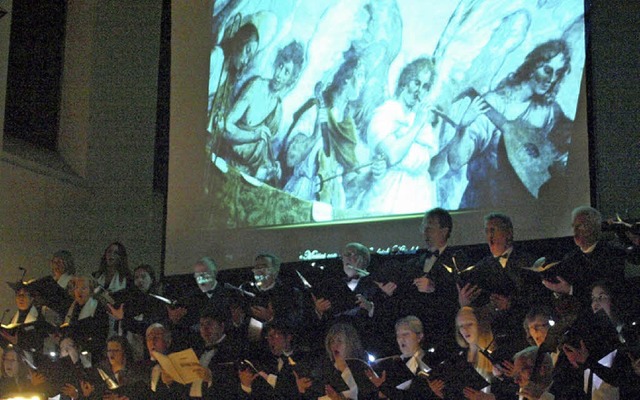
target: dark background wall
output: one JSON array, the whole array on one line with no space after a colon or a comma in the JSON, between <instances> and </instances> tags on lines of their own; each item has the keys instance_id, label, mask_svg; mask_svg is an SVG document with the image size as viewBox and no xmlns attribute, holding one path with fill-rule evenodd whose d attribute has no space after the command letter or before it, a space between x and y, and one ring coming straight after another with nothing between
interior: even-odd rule
<instances>
[{"instance_id":1,"label":"dark background wall","mask_svg":"<svg viewBox=\"0 0 640 400\"><path fill-rule=\"evenodd\" d=\"M607 217L619 212L622 217L628 216L640 219L640 73L640 1L594 0L591 5L589 30L591 83L590 87L592 140L592 166L591 171L595 188L595 204Z\"/></svg>"}]
</instances>

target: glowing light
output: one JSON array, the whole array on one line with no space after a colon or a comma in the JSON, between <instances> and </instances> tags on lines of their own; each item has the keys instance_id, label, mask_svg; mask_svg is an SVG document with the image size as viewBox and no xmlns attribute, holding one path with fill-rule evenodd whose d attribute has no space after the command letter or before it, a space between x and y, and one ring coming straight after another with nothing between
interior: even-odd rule
<instances>
[{"instance_id":1,"label":"glowing light","mask_svg":"<svg viewBox=\"0 0 640 400\"><path fill-rule=\"evenodd\" d=\"M43 400L43 397L39 395L33 394L22 394L24 395L20 395L13 397L8 397L7 400Z\"/></svg>"}]
</instances>

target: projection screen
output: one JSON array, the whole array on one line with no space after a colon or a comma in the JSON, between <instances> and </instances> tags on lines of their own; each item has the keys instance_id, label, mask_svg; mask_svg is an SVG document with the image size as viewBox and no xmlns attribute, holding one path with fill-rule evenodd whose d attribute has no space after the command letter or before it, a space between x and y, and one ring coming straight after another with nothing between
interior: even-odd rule
<instances>
[{"instance_id":1,"label":"projection screen","mask_svg":"<svg viewBox=\"0 0 640 400\"><path fill-rule=\"evenodd\" d=\"M422 244L418 228L423 212L440 206L454 212L454 244L467 244L483 242L482 216L489 211L502 211L513 217L517 241L570 235L569 213L575 206L589 204L589 168L585 76L584 0L462 0L458 1L394 0L272 0L268 1L231 0L211 2L172 2L170 154L165 274L186 272L197 258L210 254L225 268L249 266L258 251L272 251L288 262L315 251L321 256L338 252L343 243L358 241L377 250L404 245L408 251Z\"/></svg>"}]
</instances>

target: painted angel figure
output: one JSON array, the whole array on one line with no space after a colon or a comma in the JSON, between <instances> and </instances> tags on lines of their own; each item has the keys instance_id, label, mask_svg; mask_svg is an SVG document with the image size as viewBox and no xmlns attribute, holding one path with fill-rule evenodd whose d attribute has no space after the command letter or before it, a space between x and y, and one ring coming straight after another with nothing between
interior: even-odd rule
<instances>
[{"instance_id":1,"label":"painted angel figure","mask_svg":"<svg viewBox=\"0 0 640 400\"><path fill-rule=\"evenodd\" d=\"M540 5L521 2L497 2L488 6L484 2L462 0L441 38L435 53L440 65L439 76L458 78L437 83L438 108L447 123L442 127L440 151L429 169L438 181L438 204L448 209L534 205L551 178L564 175L568 161L574 110L577 104L577 96L571 97L562 92L573 65L578 72L571 77L570 91L575 89L576 75L580 75L584 58L578 51L583 25L579 6L572 12L557 9L539 10ZM541 32L540 24L545 12L558 14L555 31L545 32L549 39L537 42L536 32ZM469 46L462 38L468 33L471 26L484 31L485 41L472 44L469 51L461 52L461 43ZM451 62L451 54L471 54L468 58ZM526 55L520 56L526 47L530 49Z\"/></svg>"}]
</instances>

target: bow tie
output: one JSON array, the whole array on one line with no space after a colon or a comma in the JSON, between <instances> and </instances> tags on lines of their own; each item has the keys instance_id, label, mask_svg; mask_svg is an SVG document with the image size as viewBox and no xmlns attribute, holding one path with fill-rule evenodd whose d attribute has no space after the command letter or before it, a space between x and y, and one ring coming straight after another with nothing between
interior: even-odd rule
<instances>
[{"instance_id":1,"label":"bow tie","mask_svg":"<svg viewBox=\"0 0 640 400\"><path fill-rule=\"evenodd\" d=\"M353 277L348 277L348 276L344 278L344 282L349 283L353 281L357 281L361 278L359 277L361 276L357 275Z\"/></svg>"},{"instance_id":2,"label":"bow tie","mask_svg":"<svg viewBox=\"0 0 640 400\"><path fill-rule=\"evenodd\" d=\"M277 360L279 371L287 366L295 366L296 362L291 358L291 355L287 356L283 354L277 357L276 358L276 362Z\"/></svg>"},{"instance_id":3,"label":"bow tie","mask_svg":"<svg viewBox=\"0 0 640 400\"><path fill-rule=\"evenodd\" d=\"M218 343L214 343L216 344L211 344L205 345L205 351L217 350L217 349L219 345Z\"/></svg>"},{"instance_id":4,"label":"bow tie","mask_svg":"<svg viewBox=\"0 0 640 400\"><path fill-rule=\"evenodd\" d=\"M434 257L434 255L437 259L439 257L440 253L439 249L434 250L436 251L427 251L427 255L430 257Z\"/></svg>"}]
</instances>

